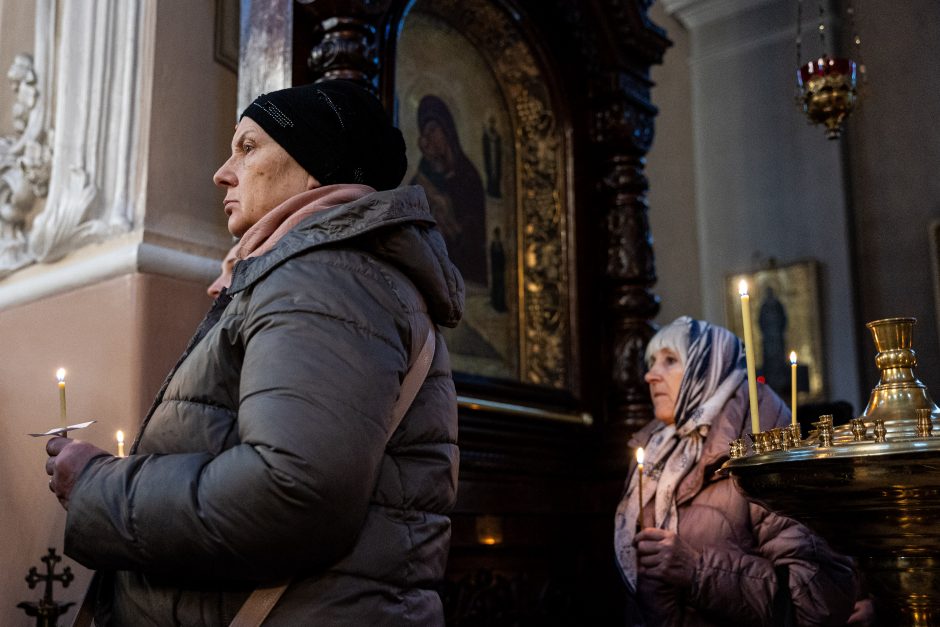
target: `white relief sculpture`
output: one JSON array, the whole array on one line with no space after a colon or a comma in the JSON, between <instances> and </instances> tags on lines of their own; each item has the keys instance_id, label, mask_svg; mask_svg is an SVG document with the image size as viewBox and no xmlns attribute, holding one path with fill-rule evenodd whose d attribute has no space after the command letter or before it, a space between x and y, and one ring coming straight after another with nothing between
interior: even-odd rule
<instances>
[{"instance_id":1,"label":"white relief sculpture","mask_svg":"<svg viewBox=\"0 0 940 627\"><path fill-rule=\"evenodd\" d=\"M31 55L21 53L16 55L7 76L11 82L13 91L16 95L13 106L13 126L16 133L21 135L25 132L30 114L34 108L38 99L37 80Z\"/></svg>"},{"instance_id":2,"label":"white relief sculpture","mask_svg":"<svg viewBox=\"0 0 940 627\"><path fill-rule=\"evenodd\" d=\"M78 248L127 231L134 225L134 201L144 180L130 180L146 150L140 144L141 70L142 47L147 45L147 40L138 36L144 3L121 0L58 0L62 23L70 26L61 30L56 67L56 129L49 194L45 208L34 220L29 236L29 252L37 262L51 262Z\"/></svg>"},{"instance_id":3,"label":"white relief sculpture","mask_svg":"<svg viewBox=\"0 0 940 627\"><path fill-rule=\"evenodd\" d=\"M121 0L36 0L34 64L28 55L18 55L8 75L17 94L13 106L14 136L0 139L0 278L28 264L52 262L81 247L129 231L134 225L136 212L135 201L142 195L145 178L134 174L143 171L140 161L146 156L141 119L149 80L142 79L141 64L150 57L151 40L143 23L154 16L150 3ZM57 18L65 28L56 29Z\"/></svg>"},{"instance_id":4,"label":"white relief sculpture","mask_svg":"<svg viewBox=\"0 0 940 627\"><path fill-rule=\"evenodd\" d=\"M0 275L31 263L26 236L27 221L38 200L46 195L48 188L50 165L50 152L47 133L42 122L42 109L38 107L40 90L32 57L27 54L17 54L7 74L14 96L12 115L14 133L10 136L0 138Z\"/></svg>"}]
</instances>

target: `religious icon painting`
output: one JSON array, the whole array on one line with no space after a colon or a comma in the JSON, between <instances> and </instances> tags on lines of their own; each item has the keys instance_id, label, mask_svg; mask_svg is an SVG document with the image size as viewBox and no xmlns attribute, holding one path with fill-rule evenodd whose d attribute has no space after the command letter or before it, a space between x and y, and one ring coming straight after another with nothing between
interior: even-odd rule
<instances>
[{"instance_id":1,"label":"religious icon painting","mask_svg":"<svg viewBox=\"0 0 940 627\"><path fill-rule=\"evenodd\" d=\"M744 337L739 284L742 279L747 280L750 299L752 329L758 378L768 385L783 398L789 398L792 386L791 352L796 354L798 400L799 404L821 401L825 396L825 367L822 361L822 336L820 322L818 278L819 274L817 261L803 261L795 263L726 277L725 286L726 315L729 329L740 338Z\"/></svg>"},{"instance_id":2,"label":"religious icon painting","mask_svg":"<svg viewBox=\"0 0 940 627\"><path fill-rule=\"evenodd\" d=\"M417 0L404 15L396 48L395 96L397 123L406 140L409 168L404 182L422 186L451 258L460 270L466 283L465 317L455 330L444 330L455 373L570 390L574 375L571 360L567 195L565 188L565 141L555 119L549 93L534 54L507 10L487 0Z\"/></svg>"}]
</instances>

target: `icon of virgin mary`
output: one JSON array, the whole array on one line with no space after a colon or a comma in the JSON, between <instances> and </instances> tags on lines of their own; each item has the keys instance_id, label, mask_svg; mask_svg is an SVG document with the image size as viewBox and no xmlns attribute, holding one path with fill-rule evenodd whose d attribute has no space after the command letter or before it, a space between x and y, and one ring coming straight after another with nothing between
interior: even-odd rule
<instances>
[{"instance_id":1,"label":"icon of virgin mary","mask_svg":"<svg viewBox=\"0 0 940 627\"><path fill-rule=\"evenodd\" d=\"M485 195L482 180L477 169L463 151L451 111L443 100L433 95L425 95L420 101L417 114L419 135L418 144L422 156L416 174L410 183L420 185L425 189L432 213L445 240L450 258L458 266L466 282L487 285Z\"/></svg>"}]
</instances>

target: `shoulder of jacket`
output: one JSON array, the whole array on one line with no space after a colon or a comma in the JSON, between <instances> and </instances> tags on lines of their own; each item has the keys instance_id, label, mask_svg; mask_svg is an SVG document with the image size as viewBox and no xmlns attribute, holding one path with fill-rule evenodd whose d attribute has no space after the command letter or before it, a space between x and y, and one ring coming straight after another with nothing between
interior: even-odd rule
<instances>
[{"instance_id":1,"label":"shoulder of jacket","mask_svg":"<svg viewBox=\"0 0 940 627\"><path fill-rule=\"evenodd\" d=\"M315 303L315 308L323 313L335 312L339 317L370 319L379 310L385 311L391 319L397 319L421 308L420 296L413 284L390 264L365 251L352 248L332 247L305 251L277 266L245 291L245 307L254 313L285 308L302 308Z\"/></svg>"}]
</instances>

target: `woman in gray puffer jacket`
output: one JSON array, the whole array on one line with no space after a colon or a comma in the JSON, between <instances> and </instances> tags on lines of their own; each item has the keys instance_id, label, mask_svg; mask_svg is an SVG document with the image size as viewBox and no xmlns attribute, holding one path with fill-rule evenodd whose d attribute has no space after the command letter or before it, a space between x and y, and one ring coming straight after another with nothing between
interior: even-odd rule
<instances>
[{"instance_id":1,"label":"woman in gray puffer jacket","mask_svg":"<svg viewBox=\"0 0 940 627\"><path fill-rule=\"evenodd\" d=\"M683 316L659 331L647 348L648 375L656 419L636 433L629 446L646 448L642 491L638 488L638 474L634 465L616 516L615 545L617 559L634 605L628 620L630 625L734 626L755 625L844 625L856 600L857 582L852 560L834 552L825 541L794 520L773 513L745 499L728 479L714 474L728 455L729 441L743 436L749 423L747 386L741 341L725 329ZM767 386L759 386L759 416L762 429L788 425L791 417L783 402ZM640 508L639 493L643 493L645 503Z\"/></svg>"},{"instance_id":2,"label":"woman in gray puffer jacket","mask_svg":"<svg viewBox=\"0 0 940 627\"><path fill-rule=\"evenodd\" d=\"M219 297L157 397L128 458L115 458L86 443L58 438L49 442L51 486L68 510L65 553L100 572L96 622L102 625L227 625L255 587L291 582L264 625L442 625L442 605L434 588L444 573L450 529L447 513L455 501L458 457L455 395L446 348L439 333L429 374L397 430L391 416L404 376L433 324L455 325L462 314L463 285L429 213L423 191L416 187L393 189L404 173L404 146L372 95L348 83L336 81L268 93L248 107L236 130L231 157L214 178L225 190L230 232L242 238L231 286ZM372 147L369 156L346 149L358 141Z\"/></svg>"}]
</instances>

